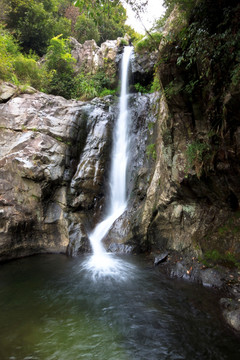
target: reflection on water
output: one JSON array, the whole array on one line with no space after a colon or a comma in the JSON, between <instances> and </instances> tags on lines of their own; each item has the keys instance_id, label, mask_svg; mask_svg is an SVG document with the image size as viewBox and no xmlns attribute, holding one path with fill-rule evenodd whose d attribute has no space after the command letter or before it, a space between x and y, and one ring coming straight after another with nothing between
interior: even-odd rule
<instances>
[{"instance_id":1,"label":"reflection on water","mask_svg":"<svg viewBox=\"0 0 240 360\"><path fill-rule=\"evenodd\" d=\"M100 277L94 280L89 272L83 266L86 258L73 259L58 255L43 255L18 260L1 265L0 280L0 359L74 360L78 359L119 360L163 360L168 359L203 360L240 359L240 341L225 328L218 313L217 299L214 294L205 289L178 281L173 281L163 278L153 269L147 267L144 261L130 257L126 259L124 281L119 281L114 277Z\"/></svg>"}]
</instances>

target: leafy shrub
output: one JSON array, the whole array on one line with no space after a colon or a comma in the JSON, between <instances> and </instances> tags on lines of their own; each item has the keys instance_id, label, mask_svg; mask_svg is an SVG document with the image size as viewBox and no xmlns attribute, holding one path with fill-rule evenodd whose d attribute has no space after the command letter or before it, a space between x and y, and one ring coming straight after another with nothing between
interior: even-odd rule
<instances>
[{"instance_id":1,"label":"leafy shrub","mask_svg":"<svg viewBox=\"0 0 240 360\"><path fill-rule=\"evenodd\" d=\"M151 85L150 92L153 93L153 92L160 91L161 87L159 78L157 74L155 74L153 81Z\"/></svg>"},{"instance_id":2,"label":"leafy shrub","mask_svg":"<svg viewBox=\"0 0 240 360\"><path fill-rule=\"evenodd\" d=\"M33 50L41 56L45 53L52 37L61 34L65 37L71 36L71 24L70 20L60 15L60 10L64 2L57 0L40 0L36 1L30 0L11 0L7 9L6 16L6 21L7 26L14 34L21 44L25 52Z\"/></svg>"},{"instance_id":3,"label":"leafy shrub","mask_svg":"<svg viewBox=\"0 0 240 360\"><path fill-rule=\"evenodd\" d=\"M225 125L225 120L223 115L224 109L223 94L231 85L238 86L240 81L240 69L239 65L240 61L240 32L238 24L239 22L239 4L235 1L231 2L224 0L220 3L216 0L209 2L205 0L197 3L192 10L191 21L189 26L185 28L179 33L178 46L180 52L176 63L184 70L190 82L185 87L186 92L194 96L201 94L204 103L208 104L205 116L209 118L213 129L220 132L224 131Z\"/></svg>"},{"instance_id":4,"label":"leafy shrub","mask_svg":"<svg viewBox=\"0 0 240 360\"><path fill-rule=\"evenodd\" d=\"M53 31L55 36L62 34L63 38L66 38L70 36L71 34L71 20L68 19L64 17L60 17L57 21L55 18L54 25Z\"/></svg>"},{"instance_id":5,"label":"leafy shrub","mask_svg":"<svg viewBox=\"0 0 240 360\"><path fill-rule=\"evenodd\" d=\"M226 254L222 254L217 250L213 250L211 251L206 251L204 255L204 259L201 259L202 262L207 266L212 267L210 266L220 265L230 267L236 267L240 268L240 263L232 253L228 252Z\"/></svg>"},{"instance_id":6,"label":"leafy shrub","mask_svg":"<svg viewBox=\"0 0 240 360\"><path fill-rule=\"evenodd\" d=\"M11 81L15 84L19 86L22 84L28 84L40 90L45 87L49 80L50 75L45 69L40 67L37 63L37 57L33 54L26 56L20 53L19 46L17 42L10 33L1 26L0 27L0 79L5 80Z\"/></svg>"},{"instance_id":7,"label":"leafy shrub","mask_svg":"<svg viewBox=\"0 0 240 360\"><path fill-rule=\"evenodd\" d=\"M84 74L83 72L79 74L75 77L75 84L74 97L83 100L89 100L95 97L100 96L102 97L108 95L114 95L116 91L117 90L111 89L111 81L106 75L103 71L99 70L96 74Z\"/></svg>"},{"instance_id":8,"label":"leafy shrub","mask_svg":"<svg viewBox=\"0 0 240 360\"><path fill-rule=\"evenodd\" d=\"M96 87L94 82L90 75L88 75L88 76L83 73L80 73L75 79L75 84L74 97L78 98L82 100L88 100L93 98L97 96L98 94L97 87Z\"/></svg>"},{"instance_id":9,"label":"leafy shrub","mask_svg":"<svg viewBox=\"0 0 240 360\"><path fill-rule=\"evenodd\" d=\"M141 85L140 83L136 83L134 86L137 92L144 93L148 93L149 91L148 87Z\"/></svg>"},{"instance_id":10,"label":"leafy shrub","mask_svg":"<svg viewBox=\"0 0 240 360\"><path fill-rule=\"evenodd\" d=\"M197 176L200 177L202 173L203 169L206 170L213 155L211 152L211 148L209 144L197 141L193 142L193 143L188 145L186 152L188 164L188 166L194 166Z\"/></svg>"},{"instance_id":11,"label":"leafy shrub","mask_svg":"<svg viewBox=\"0 0 240 360\"><path fill-rule=\"evenodd\" d=\"M50 12L45 9L43 2L22 0L23 1L12 0L10 10L8 14L8 26L10 29L14 29L17 37L26 52L27 52L31 49L35 51L40 55L43 55L45 52L50 39L54 36L54 22Z\"/></svg>"},{"instance_id":12,"label":"leafy shrub","mask_svg":"<svg viewBox=\"0 0 240 360\"><path fill-rule=\"evenodd\" d=\"M120 45L124 46L128 46L129 45L128 41L127 41L123 38L122 37L120 44Z\"/></svg>"},{"instance_id":13,"label":"leafy shrub","mask_svg":"<svg viewBox=\"0 0 240 360\"><path fill-rule=\"evenodd\" d=\"M156 147L154 143L150 144L147 146L146 153L148 157L152 157L153 160L156 160Z\"/></svg>"},{"instance_id":14,"label":"leafy shrub","mask_svg":"<svg viewBox=\"0 0 240 360\"><path fill-rule=\"evenodd\" d=\"M145 51L152 52L158 49L160 42L163 36L161 33L156 32L149 35L144 37L144 38L137 42L136 47L136 51L139 53L141 53Z\"/></svg>"},{"instance_id":15,"label":"leafy shrub","mask_svg":"<svg viewBox=\"0 0 240 360\"><path fill-rule=\"evenodd\" d=\"M29 56L28 57L21 54L20 54L14 59L13 64L14 68L14 72L18 80L18 81L29 84L39 90L42 90L47 87L49 82L51 79L51 73L47 72L45 68L39 66L35 59Z\"/></svg>"},{"instance_id":16,"label":"leafy shrub","mask_svg":"<svg viewBox=\"0 0 240 360\"><path fill-rule=\"evenodd\" d=\"M109 95L116 95L116 90L113 90L105 88L100 92L99 96L102 97Z\"/></svg>"},{"instance_id":17,"label":"leafy shrub","mask_svg":"<svg viewBox=\"0 0 240 360\"><path fill-rule=\"evenodd\" d=\"M1 24L0 26L0 79L6 80L10 80L13 72L14 70L14 64L13 66L14 57L19 54L19 47L16 41L10 33L6 30L4 28Z\"/></svg>"},{"instance_id":18,"label":"leafy shrub","mask_svg":"<svg viewBox=\"0 0 240 360\"><path fill-rule=\"evenodd\" d=\"M75 59L71 56L69 42L67 39L61 38L61 34L51 39L50 44L47 51L45 67L47 71L51 73L51 79L46 89L45 90L53 94L62 96L68 99L71 98L75 87L74 70L73 66Z\"/></svg>"},{"instance_id":19,"label":"leafy shrub","mask_svg":"<svg viewBox=\"0 0 240 360\"><path fill-rule=\"evenodd\" d=\"M83 14L77 18L77 20L75 26L75 31L77 40L81 43L83 43L87 40L91 40L93 39L97 42L98 42L100 38L100 34L99 33L98 28L93 19L87 17Z\"/></svg>"}]
</instances>

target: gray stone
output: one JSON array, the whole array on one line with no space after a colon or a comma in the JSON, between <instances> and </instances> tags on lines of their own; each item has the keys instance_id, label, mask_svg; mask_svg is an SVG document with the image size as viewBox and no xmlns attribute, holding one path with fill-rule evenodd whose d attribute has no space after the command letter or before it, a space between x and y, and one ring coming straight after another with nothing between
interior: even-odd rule
<instances>
[{"instance_id":1,"label":"gray stone","mask_svg":"<svg viewBox=\"0 0 240 360\"><path fill-rule=\"evenodd\" d=\"M0 106L0 174L1 178L0 191L0 260L42 252L66 252L67 248L69 254L76 254L82 251L91 251L85 227L90 217L92 223L96 223L95 217L99 216L104 197L107 178L105 172L109 160L113 115L109 108L114 102L113 98L109 97L105 100L96 100L91 103L83 103L79 101L68 101L61 97L52 96L38 92L34 94L24 94L13 98ZM81 207L88 211L83 215L80 208L74 217L71 210Z\"/></svg>"},{"instance_id":2,"label":"gray stone","mask_svg":"<svg viewBox=\"0 0 240 360\"><path fill-rule=\"evenodd\" d=\"M220 288L223 284L223 282L221 278L221 274L215 269L206 269L201 272L200 277L203 285L206 286Z\"/></svg>"},{"instance_id":3,"label":"gray stone","mask_svg":"<svg viewBox=\"0 0 240 360\"><path fill-rule=\"evenodd\" d=\"M240 330L240 306L239 302L235 301L232 299L227 298L222 298L220 301L220 303L223 309L223 315L228 325L235 330L239 332Z\"/></svg>"},{"instance_id":4,"label":"gray stone","mask_svg":"<svg viewBox=\"0 0 240 360\"><path fill-rule=\"evenodd\" d=\"M154 266L156 266L163 262L167 260L168 254L168 252L165 252L159 255L155 256L154 261Z\"/></svg>"},{"instance_id":5,"label":"gray stone","mask_svg":"<svg viewBox=\"0 0 240 360\"><path fill-rule=\"evenodd\" d=\"M5 83L7 82L0 84L0 103L8 101L11 97L17 93L17 86L14 85L10 83Z\"/></svg>"}]
</instances>

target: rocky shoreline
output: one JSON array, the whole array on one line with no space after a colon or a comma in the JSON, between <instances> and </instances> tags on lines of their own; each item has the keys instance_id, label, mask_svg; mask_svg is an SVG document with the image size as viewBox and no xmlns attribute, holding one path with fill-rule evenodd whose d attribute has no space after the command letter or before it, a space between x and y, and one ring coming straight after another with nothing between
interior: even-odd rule
<instances>
[{"instance_id":1,"label":"rocky shoreline","mask_svg":"<svg viewBox=\"0 0 240 360\"><path fill-rule=\"evenodd\" d=\"M174 251L169 251L169 252L150 254L148 256L149 261L156 267L160 273L163 273L170 278L178 278L189 282L203 285L205 287L213 289L219 294L219 304L224 319L228 326L240 336L240 269L218 265L210 267L205 265L195 257L193 257Z\"/></svg>"}]
</instances>

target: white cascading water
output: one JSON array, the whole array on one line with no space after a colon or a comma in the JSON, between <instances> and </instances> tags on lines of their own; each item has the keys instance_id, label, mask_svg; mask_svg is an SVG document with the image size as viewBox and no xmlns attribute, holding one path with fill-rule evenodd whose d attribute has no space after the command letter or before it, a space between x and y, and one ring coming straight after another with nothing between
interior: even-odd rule
<instances>
[{"instance_id":1,"label":"white cascading water","mask_svg":"<svg viewBox=\"0 0 240 360\"><path fill-rule=\"evenodd\" d=\"M115 127L113 142L112 159L110 178L110 202L107 214L104 220L96 226L96 227L89 237L93 252L93 254L84 266L87 269L91 271L94 277L123 275L122 262L107 253L102 243L102 240L109 230L116 219L123 213L126 208L127 203L126 194L126 174L128 158L127 150L128 146L127 126L128 118L127 90L128 86L128 71L130 59L133 47L127 46L124 50L122 61L121 80L121 89L119 115Z\"/></svg>"}]
</instances>

